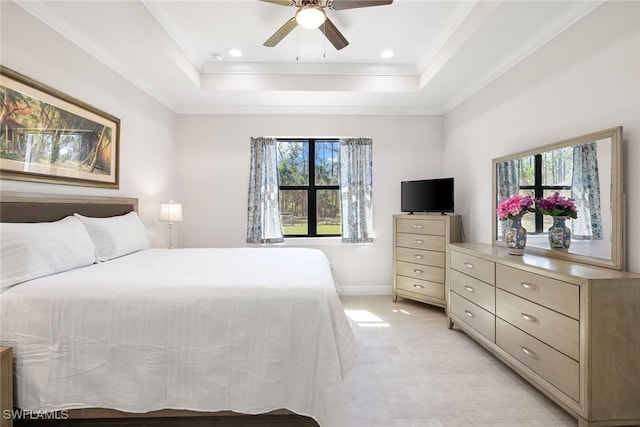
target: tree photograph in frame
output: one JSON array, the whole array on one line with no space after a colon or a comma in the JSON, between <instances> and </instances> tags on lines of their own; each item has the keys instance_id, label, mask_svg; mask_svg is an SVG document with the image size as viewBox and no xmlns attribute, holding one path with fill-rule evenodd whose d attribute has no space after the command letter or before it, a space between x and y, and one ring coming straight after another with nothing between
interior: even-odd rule
<instances>
[{"instance_id":1,"label":"tree photograph in frame","mask_svg":"<svg viewBox=\"0 0 640 427\"><path fill-rule=\"evenodd\" d=\"M85 103L0 65L0 178L7 179L110 188L118 188L119 167L118 163L120 120Z\"/></svg>"}]
</instances>

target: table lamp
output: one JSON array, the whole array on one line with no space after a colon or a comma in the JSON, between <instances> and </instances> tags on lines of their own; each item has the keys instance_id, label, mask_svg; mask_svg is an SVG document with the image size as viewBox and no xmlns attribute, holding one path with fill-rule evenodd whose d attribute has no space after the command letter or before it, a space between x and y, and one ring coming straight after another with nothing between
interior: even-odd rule
<instances>
[{"instance_id":1,"label":"table lamp","mask_svg":"<svg viewBox=\"0 0 640 427\"><path fill-rule=\"evenodd\" d=\"M159 220L163 222L168 222L169 228L169 249L173 248L172 241L172 231L174 222L179 222L183 221L182 209L182 205L179 203L175 203L172 201L168 201L170 202L161 203Z\"/></svg>"}]
</instances>

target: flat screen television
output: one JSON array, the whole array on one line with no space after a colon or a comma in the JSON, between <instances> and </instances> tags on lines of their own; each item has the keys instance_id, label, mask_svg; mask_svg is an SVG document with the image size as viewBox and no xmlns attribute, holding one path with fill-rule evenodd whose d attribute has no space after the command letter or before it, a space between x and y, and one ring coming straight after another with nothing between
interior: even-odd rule
<instances>
[{"instance_id":1,"label":"flat screen television","mask_svg":"<svg viewBox=\"0 0 640 427\"><path fill-rule=\"evenodd\" d=\"M410 213L417 212L442 212L440 213L454 212L454 178L442 178L438 179L432 179L412 181L405 181L401 182L401 211Z\"/></svg>"}]
</instances>

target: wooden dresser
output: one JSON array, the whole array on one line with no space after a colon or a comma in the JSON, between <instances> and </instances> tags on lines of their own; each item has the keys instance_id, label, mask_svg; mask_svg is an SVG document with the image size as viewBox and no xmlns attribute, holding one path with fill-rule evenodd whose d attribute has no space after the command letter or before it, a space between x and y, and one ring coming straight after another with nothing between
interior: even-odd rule
<instances>
[{"instance_id":1,"label":"wooden dresser","mask_svg":"<svg viewBox=\"0 0 640 427\"><path fill-rule=\"evenodd\" d=\"M0 347L0 427L9 427L13 426L13 421L11 415L11 410L13 410L13 370L12 349L8 347Z\"/></svg>"},{"instance_id":2,"label":"wooden dresser","mask_svg":"<svg viewBox=\"0 0 640 427\"><path fill-rule=\"evenodd\" d=\"M640 425L640 275L529 254L522 256L508 255L506 248L483 244L451 244L448 289L449 297L447 310L450 328L455 324L512 368L524 378L576 417L580 426Z\"/></svg>"},{"instance_id":3,"label":"wooden dresser","mask_svg":"<svg viewBox=\"0 0 640 427\"><path fill-rule=\"evenodd\" d=\"M400 296L442 307L446 307L446 298L445 279L447 272L447 249L449 242L461 242L461 216L454 214L444 215L436 214L416 214L412 215L394 215L393 220L393 261L393 300Z\"/></svg>"}]
</instances>

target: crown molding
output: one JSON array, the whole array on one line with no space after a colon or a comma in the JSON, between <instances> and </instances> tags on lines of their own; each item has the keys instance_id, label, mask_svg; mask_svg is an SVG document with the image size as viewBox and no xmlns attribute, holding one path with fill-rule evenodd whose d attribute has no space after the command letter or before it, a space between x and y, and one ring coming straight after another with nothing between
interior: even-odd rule
<instances>
[{"instance_id":1,"label":"crown molding","mask_svg":"<svg viewBox=\"0 0 640 427\"><path fill-rule=\"evenodd\" d=\"M375 76L415 76L419 74L417 67L413 64L373 64L351 63L267 63L231 62L225 63L208 61L201 68L202 74L235 74L258 75L348 75Z\"/></svg>"},{"instance_id":2,"label":"crown molding","mask_svg":"<svg viewBox=\"0 0 640 427\"><path fill-rule=\"evenodd\" d=\"M217 106L209 105L181 105L174 111L178 114L204 114L227 115L392 115L399 116L406 115L435 116L443 115L442 111L434 109L421 107L373 107L351 106L274 106L266 105L262 106L246 105L221 105Z\"/></svg>"}]
</instances>

